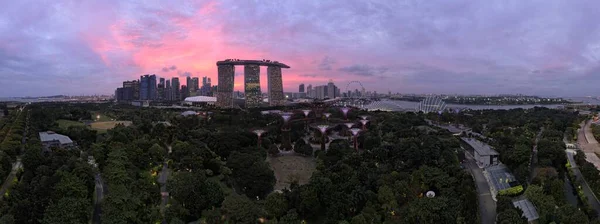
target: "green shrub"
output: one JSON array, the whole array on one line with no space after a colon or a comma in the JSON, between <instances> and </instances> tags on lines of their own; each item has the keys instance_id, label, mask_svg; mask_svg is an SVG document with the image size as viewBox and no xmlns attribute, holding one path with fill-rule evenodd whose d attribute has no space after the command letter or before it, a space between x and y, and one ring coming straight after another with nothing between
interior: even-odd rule
<instances>
[{"instance_id":1,"label":"green shrub","mask_svg":"<svg viewBox=\"0 0 600 224\"><path fill-rule=\"evenodd\" d=\"M522 194L524 190L522 185L517 185L519 186L512 187L507 189L501 190L498 193L498 195L503 196L516 196Z\"/></svg>"}]
</instances>

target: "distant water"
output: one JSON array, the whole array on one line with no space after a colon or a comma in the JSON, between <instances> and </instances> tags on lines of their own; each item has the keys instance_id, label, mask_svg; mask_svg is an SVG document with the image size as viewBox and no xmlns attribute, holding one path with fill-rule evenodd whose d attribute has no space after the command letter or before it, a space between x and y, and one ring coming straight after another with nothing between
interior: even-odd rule
<instances>
[{"instance_id":1,"label":"distant water","mask_svg":"<svg viewBox=\"0 0 600 224\"><path fill-rule=\"evenodd\" d=\"M43 100L36 99L32 99L26 98L28 99L16 97L0 97L0 102L42 102Z\"/></svg>"},{"instance_id":2,"label":"distant water","mask_svg":"<svg viewBox=\"0 0 600 224\"><path fill-rule=\"evenodd\" d=\"M544 107L552 109L562 108L566 105L561 104L533 105L474 105L452 104L447 104L447 108L454 109L461 109L484 110L488 109L495 110L506 110L520 108L524 109L528 109L536 107ZM374 102L366 107L371 109L376 108L383 107L395 111L414 111L417 106L419 102L404 101L398 100L383 100ZM581 102L581 104L594 105L600 105L600 100L594 98L582 97L573 97L569 98L564 98L576 102Z\"/></svg>"}]
</instances>

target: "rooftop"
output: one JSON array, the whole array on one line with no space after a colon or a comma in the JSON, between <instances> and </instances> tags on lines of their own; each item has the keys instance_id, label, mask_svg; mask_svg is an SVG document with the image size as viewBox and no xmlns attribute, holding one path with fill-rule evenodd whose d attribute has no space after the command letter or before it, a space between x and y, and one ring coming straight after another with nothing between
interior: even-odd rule
<instances>
[{"instance_id":1,"label":"rooftop","mask_svg":"<svg viewBox=\"0 0 600 224\"><path fill-rule=\"evenodd\" d=\"M473 138L469 138L463 137L464 138L460 138L467 143L472 147L473 147L476 152L480 155L484 155L482 156L489 155L499 155L499 153L492 149L489 145L478 140Z\"/></svg>"},{"instance_id":2,"label":"rooftop","mask_svg":"<svg viewBox=\"0 0 600 224\"><path fill-rule=\"evenodd\" d=\"M528 220L530 222L539 218L537 211L532 203L527 199L522 199L524 200L513 201L513 205L523 211L523 216L525 216Z\"/></svg>"},{"instance_id":3,"label":"rooftop","mask_svg":"<svg viewBox=\"0 0 600 224\"><path fill-rule=\"evenodd\" d=\"M48 132L39 132L40 140L43 142L55 141L59 141L61 145L62 144L70 144L74 142L67 136L63 135L61 135L51 131L46 131Z\"/></svg>"},{"instance_id":4,"label":"rooftop","mask_svg":"<svg viewBox=\"0 0 600 224\"><path fill-rule=\"evenodd\" d=\"M277 61L265 60L266 59L260 60L249 60L231 59L227 59L223 61L219 61L215 64L220 65L240 65L255 64L263 66L275 66L283 68L291 68L288 65L281 63Z\"/></svg>"},{"instance_id":5,"label":"rooftop","mask_svg":"<svg viewBox=\"0 0 600 224\"><path fill-rule=\"evenodd\" d=\"M486 172L487 171L489 175L489 179L492 183L495 190L498 191L510 188L517 184L516 178L514 176L505 165L501 164L499 165L486 168Z\"/></svg>"},{"instance_id":6,"label":"rooftop","mask_svg":"<svg viewBox=\"0 0 600 224\"><path fill-rule=\"evenodd\" d=\"M186 97L184 101L187 102L216 102L216 97L204 96L194 96L192 97Z\"/></svg>"},{"instance_id":7,"label":"rooftop","mask_svg":"<svg viewBox=\"0 0 600 224\"><path fill-rule=\"evenodd\" d=\"M186 116L194 115L198 115L198 113L194 111L184 111L186 112L182 112L181 115Z\"/></svg>"}]
</instances>

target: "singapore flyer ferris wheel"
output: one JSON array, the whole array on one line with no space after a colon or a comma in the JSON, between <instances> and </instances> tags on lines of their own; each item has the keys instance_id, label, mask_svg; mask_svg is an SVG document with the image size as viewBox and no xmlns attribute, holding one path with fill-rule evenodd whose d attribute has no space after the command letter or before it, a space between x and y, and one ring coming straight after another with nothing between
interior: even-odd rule
<instances>
[{"instance_id":1,"label":"singapore flyer ferris wheel","mask_svg":"<svg viewBox=\"0 0 600 224\"><path fill-rule=\"evenodd\" d=\"M350 98L358 98L365 97L365 89L361 82L357 81L350 81L346 86L346 93L348 94L347 97Z\"/></svg>"}]
</instances>

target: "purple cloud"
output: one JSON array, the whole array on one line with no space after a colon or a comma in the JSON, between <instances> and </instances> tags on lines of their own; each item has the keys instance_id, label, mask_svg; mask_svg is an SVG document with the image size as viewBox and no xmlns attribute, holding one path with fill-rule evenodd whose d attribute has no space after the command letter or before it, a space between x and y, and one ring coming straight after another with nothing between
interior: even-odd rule
<instances>
[{"instance_id":1,"label":"purple cloud","mask_svg":"<svg viewBox=\"0 0 600 224\"><path fill-rule=\"evenodd\" d=\"M325 2L316 0L284 1L277 4L259 4L249 1L166 1L153 0L141 2L132 0L82 1L76 2L21 0L4 5L0 21L0 96L112 93L122 81L157 71L197 71L216 80L216 61L228 58L266 58L287 63L293 68L284 71L286 91L296 90L299 83L321 85L331 78L342 86L352 80L361 81L368 90L425 93L517 93L547 95L597 95L600 67L600 24L596 22L600 17L595 11L600 5L597 1L564 1L556 0L502 1L495 2L464 0L449 1L441 0L420 1L396 0L371 1L355 0Z\"/></svg>"}]
</instances>

